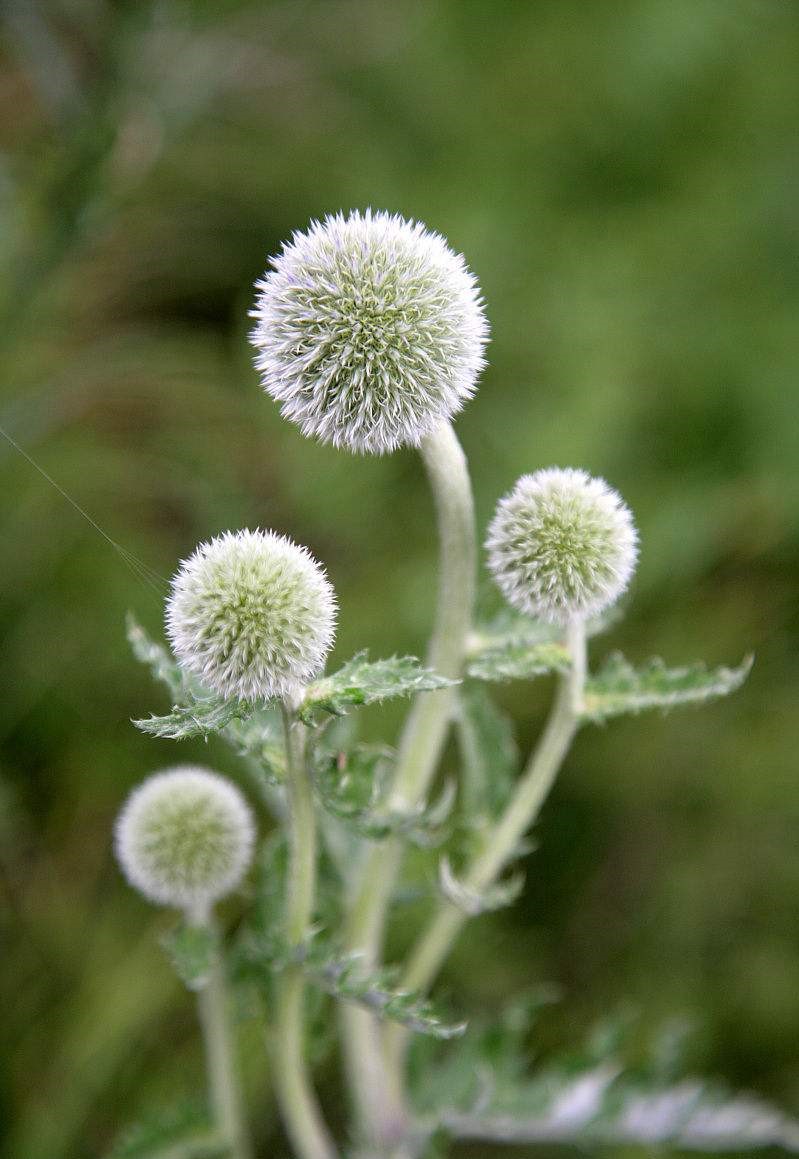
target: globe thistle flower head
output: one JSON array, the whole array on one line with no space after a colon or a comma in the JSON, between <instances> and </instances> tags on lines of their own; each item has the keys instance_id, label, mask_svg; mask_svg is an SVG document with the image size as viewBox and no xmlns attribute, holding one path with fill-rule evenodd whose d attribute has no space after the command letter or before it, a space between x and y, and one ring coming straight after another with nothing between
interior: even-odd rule
<instances>
[{"instance_id":1,"label":"globe thistle flower head","mask_svg":"<svg viewBox=\"0 0 799 1159\"><path fill-rule=\"evenodd\" d=\"M582 470L551 468L521 477L510 493L501 500L489 528L486 544L489 567L502 593L516 609L551 622L564 623L572 618L594 615L611 605L625 591L634 569L637 555L637 536L630 512L619 495L602 480L592 477Z\"/></svg>"},{"instance_id":2,"label":"globe thistle flower head","mask_svg":"<svg viewBox=\"0 0 799 1159\"><path fill-rule=\"evenodd\" d=\"M251 336L264 388L306 435L355 452L386 453L404 445L416 446L435 425L457 413L476 390L488 329L476 280L442 236L396 215L370 211L330 216L293 235L256 287L258 293Z\"/></svg>"},{"instance_id":3,"label":"globe thistle flower head","mask_svg":"<svg viewBox=\"0 0 799 1159\"><path fill-rule=\"evenodd\" d=\"M321 567L306 549L272 532L242 530L235 533L228 532L200 545L177 571L166 606L166 630L176 656L183 667L211 689L225 697L252 700L289 697L321 671L334 637L336 603L333 589Z\"/></svg>"},{"instance_id":4,"label":"globe thistle flower head","mask_svg":"<svg viewBox=\"0 0 799 1159\"><path fill-rule=\"evenodd\" d=\"M118 817L115 828L115 847L118 860L128 881L146 897L154 902L183 909L196 918L203 918L212 904L238 886L250 862L255 831L252 813L238 789L228 780L203 768L183 766L152 775L131 794Z\"/></svg>"}]
</instances>

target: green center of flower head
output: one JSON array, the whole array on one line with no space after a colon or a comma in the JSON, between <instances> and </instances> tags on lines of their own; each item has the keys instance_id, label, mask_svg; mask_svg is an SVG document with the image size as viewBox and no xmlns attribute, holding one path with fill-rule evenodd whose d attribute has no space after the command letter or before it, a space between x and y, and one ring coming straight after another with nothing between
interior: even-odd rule
<instances>
[{"instance_id":1,"label":"green center of flower head","mask_svg":"<svg viewBox=\"0 0 799 1159\"><path fill-rule=\"evenodd\" d=\"M231 844L234 837L230 820L206 794L192 786L183 786L175 789L143 818L140 829L140 855L149 861L153 873L168 877L178 886L190 889L202 888L229 870L231 859Z\"/></svg>"},{"instance_id":2,"label":"green center of flower head","mask_svg":"<svg viewBox=\"0 0 799 1159\"><path fill-rule=\"evenodd\" d=\"M611 525L595 510L586 510L572 498L565 498L558 508L543 512L534 538L527 545L522 541L519 546L521 558L530 570L538 573L539 582L554 589L559 586L565 603L591 587L603 583L613 570L617 555Z\"/></svg>"}]
</instances>

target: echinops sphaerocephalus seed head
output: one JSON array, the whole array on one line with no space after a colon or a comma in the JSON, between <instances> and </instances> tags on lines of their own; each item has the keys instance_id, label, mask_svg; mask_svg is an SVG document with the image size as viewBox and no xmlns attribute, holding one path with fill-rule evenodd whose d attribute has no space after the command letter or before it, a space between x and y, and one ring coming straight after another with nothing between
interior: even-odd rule
<instances>
[{"instance_id":1,"label":"echinops sphaerocephalus seed head","mask_svg":"<svg viewBox=\"0 0 799 1159\"><path fill-rule=\"evenodd\" d=\"M258 293L251 336L264 389L280 404L283 415L298 424L305 435L357 452L386 453L404 445L416 446L440 421L451 418L474 393L489 332L476 279L442 236L400 216L369 211L330 216L293 235L256 287Z\"/></svg>"},{"instance_id":2,"label":"echinops sphaerocephalus seed head","mask_svg":"<svg viewBox=\"0 0 799 1159\"><path fill-rule=\"evenodd\" d=\"M633 572L637 556L637 536L630 511L616 492L600 479L591 477L584 470L549 468L521 477L509 494L499 501L486 541L489 568L505 598L518 610L551 622L564 623L572 618L595 615L611 605L625 591Z\"/></svg>"},{"instance_id":3,"label":"echinops sphaerocephalus seed head","mask_svg":"<svg viewBox=\"0 0 799 1159\"><path fill-rule=\"evenodd\" d=\"M241 792L230 781L201 767L181 766L151 776L132 792L118 817L115 828L115 847L118 860L128 881L152 902L184 909L195 917L203 917L211 905L237 887L250 864L255 832L252 814Z\"/></svg>"},{"instance_id":4,"label":"echinops sphaerocephalus seed head","mask_svg":"<svg viewBox=\"0 0 799 1159\"><path fill-rule=\"evenodd\" d=\"M290 697L321 671L334 637L336 603L333 589L323 570L310 553L287 538L271 532L242 530L223 534L199 546L175 574L166 608L166 630L179 663L209 688L229 699L256 700Z\"/></svg>"}]
</instances>

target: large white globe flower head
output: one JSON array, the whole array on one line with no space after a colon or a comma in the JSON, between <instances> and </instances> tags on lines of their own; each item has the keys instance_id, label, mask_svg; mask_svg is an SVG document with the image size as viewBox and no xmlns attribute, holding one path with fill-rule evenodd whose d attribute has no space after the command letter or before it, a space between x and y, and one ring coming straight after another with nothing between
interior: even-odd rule
<instances>
[{"instance_id":1,"label":"large white globe flower head","mask_svg":"<svg viewBox=\"0 0 799 1159\"><path fill-rule=\"evenodd\" d=\"M271 532L243 530L224 534L200 545L175 574L166 608L166 630L175 654L182 666L223 697L257 701L275 698L291 698L321 671L334 637L336 606L334 591L323 570L308 551L287 538Z\"/></svg>"},{"instance_id":2,"label":"large white globe flower head","mask_svg":"<svg viewBox=\"0 0 799 1159\"><path fill-rule=\"evenodd\" d=\"M197 920L205 917L211 905L237 887L250 864L255 832L252 814L241 792L227 779L200 767L181 766L155 774L134 790L119 815L115 828L115 847L118 860L128 881L151 901L183 909Z\"/></svg>"},{"instance_id":3,"label":"large white globe flower head","mask_svg":"<svg viewBox=\"0 0 799 1159\"><path fill-rule=\"evenodd\" d=\"M264 388L306 435L355 452L386 453L404 445L414 446L442 420L452 417L474 393L489 332L476 280L442 236L396 215L369 211L330 216L293 235L256 287L255 325L251 335Z\"/></svg>"},{"instance_id":4,"label":"large white globe flower head","mask_svg":"<svg viewBox=\"0 0 799 1159\"><path fill-rule=\"evenodd\" d=\"M489 567L502 593L515 609L551 622L564 623L573 618L595 615L614 603L626 588L634 570L637 554L637 536L630 511L618 494L601 479L591 477L584 470L551 468L521 477L508 495L501 499L489 528L486 544Z\"/></svg>"}]
</instances>

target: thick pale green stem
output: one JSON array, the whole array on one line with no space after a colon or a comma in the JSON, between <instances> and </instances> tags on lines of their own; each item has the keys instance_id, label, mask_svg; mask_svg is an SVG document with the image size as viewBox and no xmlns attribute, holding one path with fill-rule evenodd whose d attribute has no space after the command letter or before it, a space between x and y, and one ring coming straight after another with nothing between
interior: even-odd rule
<instances>
[{"instance_id":1,"label":"thick pale green stem","mask_svg":"<svg viewBox=\"0 0 799 1159\"><path fill-rule=\"evenodd\" d=\"M296 964L285 968L279 977L277 985L274 1033L274 1080L285 1127L296 1154L302 1159L335 1159L336 1149L323 1120L311 1083L304 1055L303 1028L303 999L305 986L302 965ZM291 706L284 708L287 760L287 819L289 838L289 859L286 889L285 933L290 945L298 948L304 945L313 916L316 864L316 830L312 794L305 763L305 728L294 716Z\"/></svg>"},{"instance_id":2,"label":"thick pale green stem","mask_svg":"<svg viewBox=\"0 0 799 1159\"><path fill-rule=\"evenodd\" d=\"M217 945L213 948L209 974L197 994L198 1012L204 1040L210 1105L214 1124L220 1136L229 1146L230 1159L251 1159L252 1152L247 1130L230 1032L228 1004L223 965Z\"/></svg>"},{"instance_id":3,"label":"thick pale green stem","mask_svg":"<svg viewBox=\"0 0 799 1159\"><path fill-rule=\"evenodd\" d=\"M570 670L561 677L552 710L543 733L512 798L493 829L486 835L482 850L474 859L464 876L463 883L469 892L479 895L492 886L515 853L523 837L537 818L578 728L586 669L586 640L583 620L574 620L569 624L567 632L571 663ZM442 898L429 925L417 942L408 960L401 982L403 989L424 991L430 986L467 918L467 914ZM402 1071L408 1036L404 1028L393 1024L385 1030L384 1042L392 1105L401 1105L404 1101Z\"/></svg>"},{"instance_id":4,"label":"thick pale green stem","mask_svg":"<svg viewBox=\"0 0 799 1159\"><path fill-rule=\"evenodd\" d=\"M441 674L455 679L462 673L466 638L472 622L476 563L476 542L472 493L465 456L450 424L444 422L422 442L421 451L436 505L440 542L440 565L436 620L426 662ZM419 695L411 708L399 744L396 771L386 804L391 812L415 808L428 792L439 761L453 711L454 688ZM379 1022L370 1014L355 1007L342 1007L343 1037L349 1080L363 1137L384 1146L404 1131L404 1118L396 1115L385 1099ZM390 838L369 848L359 878L360 886L352 902L346 933L347 949L360 954L367 969L379 962L387 910L399 873L404 848L399 840Z\"/></svg>"}]
</instances>

